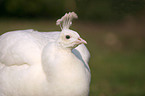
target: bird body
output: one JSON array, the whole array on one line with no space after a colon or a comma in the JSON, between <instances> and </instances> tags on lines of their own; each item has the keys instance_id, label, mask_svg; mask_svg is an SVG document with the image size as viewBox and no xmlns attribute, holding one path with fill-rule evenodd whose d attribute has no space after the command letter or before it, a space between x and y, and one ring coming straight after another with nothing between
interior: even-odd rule
<instances>
[{"instance_id":1,"label":"bird body","mask_svg":"<svg viewBox=\"0 0 145 96\"><path fill-rule=\"evenodd\" d=\"M55 85L55 91L61 91L58 93L60 93L65 90L65 91L62 95L65 93L65 95L63 96L67 96L70 95L71 92L72 96L86 96L89 94L85 95L80 95L83 94L87 94L83 92L87 92L89 91L88 87L89 85L90 79L83 79L85 78L89 78L87 77L91 75L86 73L88 73L88 71L85 67L83 63L68 49L68 50L61 48L59 48L55 43L49 44L51 45L46 46L42 54L43 54L43 60L42 60L45 67L44 66L44 71L46 74L50 74L48 75L53 78L52 80L48 78L52 83L50 83ZM76 93L72 93L76 91L80 91ZM48 59L47 57L50 57L51 55L51 58ZM52 54L56 54L54 55L52 56ZM63 52L63 57L62 55ZM52 92L55 93L57 92ZM59 79L59 83L58 81ZM57 62L54 62L55 61ZM49 69L51 70L48 70ZM64 86L61 86L62 85ZM70 90L67 90L68 89Z\"/></svg>"},{"instance_id":2,"label":"bird body","mask_svg":"<svg viewBox=\"0 0 145 96\"><path fill-rule=\"evenodd\" d=\"M89 52L83 43L87 43L84 40L79 37L78 33L69 29L62 29L62 31L61 32L57 31L53 32L40 32L36 31L29 29L31 30L23 30L8 32L0 36L0 96L88 96L89 92L90 76L90 70L88 65L90 54Z\"/></svg>"}]
</instances>

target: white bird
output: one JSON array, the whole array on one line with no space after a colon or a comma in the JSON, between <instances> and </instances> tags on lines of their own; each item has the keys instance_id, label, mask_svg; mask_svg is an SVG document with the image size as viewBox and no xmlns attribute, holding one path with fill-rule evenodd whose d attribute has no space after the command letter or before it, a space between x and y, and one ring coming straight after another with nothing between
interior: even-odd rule
<instances>
[{"instance_id":1,"label":"white bird","mask_svg":"<svg viewBox=\"0 0 145 96\"><path fill-rule=\"evenodd\" d=\"M69 12L71 13L66 14L60 19L57 21L57 25L60 25L62 30L60 33L59 31L53 32L40 32L32 30L33 29L28 30L24 30L14 31L8 32L0 36L0 96L87 96L89 95L90 77L91 79L90 69L88 65L90 54L88 50L83 43L87 42L81 38L78 33L74 31L69 29L72 23L72 19L78 16L73 12Z\"/></svg>"}]
</instances>

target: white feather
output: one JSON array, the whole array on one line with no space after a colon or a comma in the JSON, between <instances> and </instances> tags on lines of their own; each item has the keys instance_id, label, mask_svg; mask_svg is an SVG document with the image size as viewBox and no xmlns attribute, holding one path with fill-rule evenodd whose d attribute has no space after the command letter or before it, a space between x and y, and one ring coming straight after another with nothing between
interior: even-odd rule
<instances>
[{"instance_id":1,"label":"white feather","mask_svg":"<svg viewBox=\"0 0 145 96\"><path fill-rule=\"evenodd\" d=\"M82 44L72 50L72 52L62 48L56 47L57 43L57 40L63 32L55 31L57 32L38 32L31 29L29 30L21 30L8 32L0 36L0 96L88 96L89 91L90 75L90 70L88 64L90 56L90 54L84 44Z\"/></svg>"},{"instance_id":2,"label":"white feather","mask_svg":"<svg viewBox=\"0 0 145 96\"><path fill-rule=\"evenodd\" d=\"M69 28L72 24L73 17L74 18L78 18L77 14L73 12L68 12L70 13L66 13L62 18L57 20L56 25L60 25L61 29L69 29Z\"/></svg>"}]
</instances>

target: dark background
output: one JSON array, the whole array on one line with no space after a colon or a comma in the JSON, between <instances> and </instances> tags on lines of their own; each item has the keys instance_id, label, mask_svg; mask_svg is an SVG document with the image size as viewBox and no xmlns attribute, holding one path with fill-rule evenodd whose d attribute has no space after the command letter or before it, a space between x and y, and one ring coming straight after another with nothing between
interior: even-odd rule
<instances>
[{"instance_id":1,"label":"dark background","mask_svg":"<svg viewBox=\"0 0 145 96\"><path fill-rule=\"evenodd\" d=\"M90 89L90 96L145 96L145 0L0 0L0 35L8 31L27 29L32 29L40 31L55 31L61 29L55 25L56 20L62 17L66 12L73 11L77 13L79 17L79 20L75 20L72 25L71 29L76 30L81 36L83 38L88 42L87 46L91 54L90 65L92 75L92 79Z\"/></svg>"},{"instance_id":2,"label":"dark background","mask_svg":"<svg viewBox=\"0 0 145 96\"><path fill-rule=\"evenodd\" d=\"M78 14L81 19L96 21L112 21L121 20L125 18L126 16L130 15L136 18L145 14L145 1L143 0L1 0L0 3L0 16L3 17L9 17L28 18L46 18L48 19L57 18L61 16L65 13L70 11L74 11Z\"/></svg>"}]
</instances>

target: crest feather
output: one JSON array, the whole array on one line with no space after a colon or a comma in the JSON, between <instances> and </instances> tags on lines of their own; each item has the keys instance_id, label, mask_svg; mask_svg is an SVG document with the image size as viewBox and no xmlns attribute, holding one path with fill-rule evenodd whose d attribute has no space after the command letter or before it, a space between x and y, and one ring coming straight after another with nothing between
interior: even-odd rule
<instances>
[{"instance_id":1,"label":"crest feather","mask_svg":"<svg viewBox=\"0 0 145 96\"><path fill-rule=\"evenodd\" d=\"M77 14L74 12L68 12L70 13L66 13L62 18L57 20L56 23L56 25L60 25L61 29L69 29L69 28L72 24L73 17L74 18L78 18Z\"/></svg>"}]
</instances>

